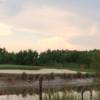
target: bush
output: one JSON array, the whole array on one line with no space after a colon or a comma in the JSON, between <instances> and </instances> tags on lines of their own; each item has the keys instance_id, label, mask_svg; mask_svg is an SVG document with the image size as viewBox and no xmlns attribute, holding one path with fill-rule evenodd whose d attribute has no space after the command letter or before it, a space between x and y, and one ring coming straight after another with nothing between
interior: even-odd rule
<instances>
[{"instance_id":1,"label":"bush","mask_svg":"<svg viewBox=\"0 0 100 100\"><path fill-rule=\"evenodd\" d=\"M24 72L23 74L22 72L21 79L25 81L26 80L28 79L28 75Z\"/></svg>"}]
</instances>

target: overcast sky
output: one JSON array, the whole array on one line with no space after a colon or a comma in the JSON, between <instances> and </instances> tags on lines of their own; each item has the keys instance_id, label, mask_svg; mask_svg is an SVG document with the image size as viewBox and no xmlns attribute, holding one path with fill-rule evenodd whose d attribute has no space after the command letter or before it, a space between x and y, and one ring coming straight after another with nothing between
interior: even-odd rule
<instances>
[{"instance_id":1,"label":"overcast sky","mask_svg":"<svg viewBox=\"0 0 100 100\"><path fill-rule=\"evenodd\" d=\"M8 49L6 50L13 51L18 51L22 49L31 49L39 51L43 51L49 49L74 49L81 50L96 49L94 48L100 49L100 0L0 0L0 47L4 47Z\"/></svg>"}]
</instances>

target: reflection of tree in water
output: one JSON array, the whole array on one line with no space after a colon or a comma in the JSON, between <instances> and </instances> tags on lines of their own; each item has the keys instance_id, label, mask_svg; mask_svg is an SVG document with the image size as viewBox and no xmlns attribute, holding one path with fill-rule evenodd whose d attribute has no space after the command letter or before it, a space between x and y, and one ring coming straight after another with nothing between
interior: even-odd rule
<instances>
[{"instance_id":1,"label":"reflection of tree in water","mask_svg":"<svg viewBox=\"0 0 100 100\"><path fill-rule=\"evenodd\" d=\"M23 89L21 94L22 94L23 97L26 97L28 92L27 89Z\"/></svg>"},{"instance_id":2,"label":"reflection of tree in water","mask_svg":"<svg viewBox=\"0 0 100 100\"><path fill-rule=\"evenodd\" d=\"M34 94L34 90L32 88L28 89L29 88L26 88L22 89L21 93L23 97L26 97L28 95L33 95Z\"/></svg>"},{"instance_id":3,"label":"reflection of tree in water","mask_svg":"<svg viewBox=\"0 0 100 100\"><path fill-rule=\"evenodd\" d=\"M17 88L17 89L14 89L14 88L7 88L7 90L5 91L7 93L5 96L6 96L5 100L32 100L32 96L34 96L35 95L35 93L33 88L25 88L25 87L24 88ZM15 99L13 98L15 96ZM4 92L4 91L3 91ZM16 95L16 96L15 96Z\"/></svg>"},{"instance_id":4,"label":"reflection of tree in water","mask_svg":"<svg viewBox=\"0 0 100 100\"><path fill-rule=\"evenodd\" d=\"M83 86L81 87L79 83L79 85L75 84L77 85L69 85L65 86L65 85L61 87L60 86L58 87L55 86L55 83L53 87L52 86L48 87L50 86L43 87L43 93L46 94L47 97L51 98L51 95L55 97L54 98L59 97L59 91L61 91L63 95L63 98L67 98L66 95L67 94L72 93L72 90L74 90L78 92L79 92L80 95L83 91L87 91L87 89L90 89L94 87L92 85L91 88L89 84L89 88L88 86L87 88L88 84L84 86L85 85L80 84ZM30 98L32 99L35 97L32 98L33 97L28 95L34 95L35 94L36 96L37 92L39 95L39 90L38 89L40 88L36 87L31 88L33 87L31 86L27 86L27 84L23 85L24 86L20 85L19 89L18 87L11 87L9 84L9 88L8 86L7 91L10 91L6 93L11 94L9 93L18 95L18 99L15 100L30 100ZM11 98L9 99L9 95L7 98L7 100L10 100L14 100ZM77 77L75 78L79 78L79 77L81 74L80 73L76 74L79 76ZM23 76L27 76L25 74ZM19 94L21 94L21 98L20 95ZM58 100L60 98L56 99ZM40 100L38 99L37 99L35 100ZM25 77L22 78L24 79ZM55 96L56 93L56 97ZM53 74L52 75L53 77ZM65 75L64 76L65 78ZM80 78L81 79L81 76ZM48 83L47 84L48 86Z\"/></svg>"}]
</instances>

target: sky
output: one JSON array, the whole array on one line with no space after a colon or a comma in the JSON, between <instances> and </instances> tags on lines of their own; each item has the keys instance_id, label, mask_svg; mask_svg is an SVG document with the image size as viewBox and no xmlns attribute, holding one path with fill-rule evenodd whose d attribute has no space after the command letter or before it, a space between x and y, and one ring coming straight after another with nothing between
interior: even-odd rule
<instances>
[{"instance_id":1,"label":"sky","mask_svg":"<svg viewBox=\"0 0 100 100\"><path fill-rule=\"evenodd\" d=\"M100 42L100 0L0 0L0 47L5 47L7 50L12 51L16 51L28 49L36 50L40 52L49 49L53 50L54 49L59 49L80 50L100 49L99 40Z\"/></svg>"}]
</instances>

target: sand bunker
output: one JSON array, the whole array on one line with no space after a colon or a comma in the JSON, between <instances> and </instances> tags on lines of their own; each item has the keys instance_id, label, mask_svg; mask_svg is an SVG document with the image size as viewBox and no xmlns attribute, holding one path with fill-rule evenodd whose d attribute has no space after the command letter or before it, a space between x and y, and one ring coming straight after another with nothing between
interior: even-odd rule
<instances>
[{"instance_id":1,"label":"sand bunker","mask_svg":"<svg viewBox=\"0 0 100 100\"><path fill-rule=\"evenodd\" d=\"M30 74L42 74L55 73L78 73L75 71L64 69L41 69L39 70L0 70L0 73L16 73L20 74L24 72Z\"/></svg>"}]
</instances>

